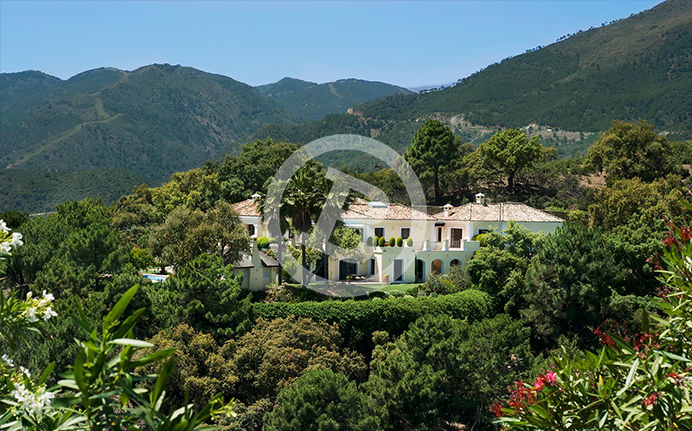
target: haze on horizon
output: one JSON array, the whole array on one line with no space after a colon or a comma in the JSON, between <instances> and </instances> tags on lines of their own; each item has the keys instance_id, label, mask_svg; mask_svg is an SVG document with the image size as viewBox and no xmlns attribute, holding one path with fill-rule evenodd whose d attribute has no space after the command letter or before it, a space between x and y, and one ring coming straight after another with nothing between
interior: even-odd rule
<instances>
[{"instance_id":1,"label":"haze on horizon","mask_svg":"<svg viewBox=\"0 0 692 431\"><path fill-rule=\"evenodd\" d=\"M509 56L520 54L533 47L554 43L560 36L638 13L659 4L660 0L614 1L544 1L366 2L349 3L341 2L136 2L30 1L0 0L0 72L37 70L65 79L83 71L99 67L112 67L129 70L153 63L178 64L228 76L251 85L269 84L287 76L317 82L325 82L345 78L376 80L411 88L449 83Z\"/></svg>"}]
</instances>

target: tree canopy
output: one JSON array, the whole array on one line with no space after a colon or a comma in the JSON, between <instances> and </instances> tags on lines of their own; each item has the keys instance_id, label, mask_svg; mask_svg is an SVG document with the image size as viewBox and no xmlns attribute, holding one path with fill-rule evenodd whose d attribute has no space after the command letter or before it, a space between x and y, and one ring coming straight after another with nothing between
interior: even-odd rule
<instances>
[{"instance_id":1,"label":"tree canopy","mask_svg":"<svg viewBox=\"0 0 692 431\"><path fill-rule=\"evenodd\" d=\"M640 119L639 124L617 121L613 121L610 128L601 134L597 142L589 148L586 160L586 166L598 172L604 173L609 180L631 178L637 177L644 181L651 181L657 178L661 178L672 173L679 173L680 168L679 163L674 157L672 148L665 136L656 134L653 126Z\"/></svg>"},{"instance_id":2,"label":"tree canopy","mask_svg":"<svg viewBox=\"0 0 692 431\"><path fill-rule=\"evenodd\" d=\"M443 177L444 173L451 173L457 160L460 138L454 135L448 127L436 120L428 120L417 131L411 144L403 156L425 185L432 181L435 202L439 203L441 196L441 185L444 181Z\"/></svg>"},{"instance_id":3,"label":"tree canopy","mask_svg":"<svg viewBox=\"0 0 692 431\"><path fill-rule=\"evenodd\" d=\"M535 166L539 161L556 157L556 149L543 147L538 136L529 137L519 129L509 129L495 134L488 141L481 143L475 151L467 156L465 163L473 178L483 181L507 181L507 188L510 193L515 191L515 177L523 170Z\"/></svg>"}]
</instances>

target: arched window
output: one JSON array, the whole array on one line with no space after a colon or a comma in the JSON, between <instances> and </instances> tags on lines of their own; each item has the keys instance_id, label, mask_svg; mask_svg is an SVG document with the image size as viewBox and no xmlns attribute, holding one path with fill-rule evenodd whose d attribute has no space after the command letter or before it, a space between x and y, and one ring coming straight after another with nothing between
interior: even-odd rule
<instances>
[{"instance_id":1,"label":"arched window","mask_svg":"<svg viewBox=\"0 0 692 431\"><path fill-rule=\"evenodd\" d=\"M440 259L436 259L431 262L431 268L430 273L433 274L442 274L443 272L443 263Z\"/></svg>"},{"instance_id":2,"label":"arched window","mask_svg":"<svg viewBox=\"0 0 692 431\"><path fill-rule=\"evenodd\" d=\"M459 259L452 259L450 262L450 267L453 266L459 266L460 264L460 263Z\"/></svg>"}]
</instances>

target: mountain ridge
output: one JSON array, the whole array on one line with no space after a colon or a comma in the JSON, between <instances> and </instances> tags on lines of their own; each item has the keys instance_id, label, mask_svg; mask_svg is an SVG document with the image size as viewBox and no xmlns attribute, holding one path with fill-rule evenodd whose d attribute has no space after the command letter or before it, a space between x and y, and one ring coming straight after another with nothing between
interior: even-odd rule
<instances>
[{"instance_id":1,"label":"mountain ridge","mask_svg":"<svg viewBox=\"0 0 692 431\"><path fill-rule=\"evenodd\" d=\"M409 89L379 81L372 81L353 78L348 78L322 83L317 83L290 77L285 77L276 82L255 87L263 95L278 104L294 117L308 121L318 120L329 114L346 113L347 109L356 104L370 100L394 94L413 94Z\"/></svg>"}]
</instances>

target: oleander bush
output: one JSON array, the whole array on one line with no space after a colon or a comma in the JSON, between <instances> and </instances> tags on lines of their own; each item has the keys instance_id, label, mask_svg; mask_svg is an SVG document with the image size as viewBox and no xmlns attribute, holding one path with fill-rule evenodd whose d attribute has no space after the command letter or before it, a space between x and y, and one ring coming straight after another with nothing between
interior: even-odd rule
<instances>
[{"instance_id":1,"label":"oleander bush","mask_svg":"<svg viewBox=\"0 0 692 431\"><path fill-rule=\"evenodd\" d=\"M601 351L572 354L565 352L554 357L551 369L537 376L535 383L516 381L507 398L497 401L491 408L506 429L524 430L547 429L638 430L692 430L692 403L690 397L692 386L691 362L692 327L692 232L688 224L682 227L671 226L670 234L665 240L664 261L666 268L660 270L662 286L660 290L662 317L650 320L648 314L644 311L640 332L633 336L623 336L596 328L594 332L603 344Z\"/></svg>"}]
</instances>

